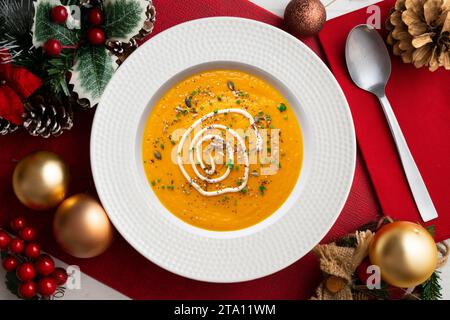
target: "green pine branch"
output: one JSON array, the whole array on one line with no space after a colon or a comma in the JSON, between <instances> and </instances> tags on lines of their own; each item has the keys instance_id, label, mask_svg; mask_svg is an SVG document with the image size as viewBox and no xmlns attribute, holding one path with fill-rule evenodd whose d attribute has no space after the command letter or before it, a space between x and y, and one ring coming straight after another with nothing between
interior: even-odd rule
<instances>
[{"instance_id":1,"label":"green pine branch","mask_svg":"<svg viewBox=\"0 0 450 320\"><path fill-rule=\"evenodd\" d=\"M421 295L423 300L437 300L443 297L441 292L442 288L440 284L440 273L439 271L435 271L428 280L425 281L421 286L422 291L422 295Z\"/></svg>"}]
</instances>

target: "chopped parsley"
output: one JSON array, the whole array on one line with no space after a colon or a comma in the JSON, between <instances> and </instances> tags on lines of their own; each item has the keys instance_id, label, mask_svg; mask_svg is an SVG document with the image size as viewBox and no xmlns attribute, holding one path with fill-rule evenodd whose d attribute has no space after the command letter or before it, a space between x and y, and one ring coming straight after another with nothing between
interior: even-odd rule
<instances>
[{"instance_id":1,"label":"chopped parsley","mask_svg":"<svg viewBox=\"0 0 450 320\"><path fill-rule=\"evenodd\" d=\"M287 110L287 107L284 103L280 103L277 107L277 109L281 112L283 112Z\"/></svg>"},{"instance_id":2,"label":"chopped parsley","mask_svg":"<svg viewBox=\"0 0 450 320\"><path fill-rule=\"evenodd\" d=\"M260 193L263 195L266 190L266 187L264 185L260 185L259 188Z\"/></svg>"}]
</instances>

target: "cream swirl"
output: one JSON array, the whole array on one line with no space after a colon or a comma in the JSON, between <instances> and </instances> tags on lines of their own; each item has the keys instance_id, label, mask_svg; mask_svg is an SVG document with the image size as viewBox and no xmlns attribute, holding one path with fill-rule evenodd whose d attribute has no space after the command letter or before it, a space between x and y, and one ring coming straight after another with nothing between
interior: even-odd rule
<instances>
[{"instance_id":1,"label":"cream swirl","mask_svg":"<svg viewBox=\"0 0 450 320\"><path fill-rule=\"evenodd\" d=\"M236 113L248 119L250 124L250 128L254 131L256 139L256 150L261 152L262 144L262 138L256 126L253 118L247 111L235 108L229 108L220 110L206 114L192 124L183 135L179 143L177 151L177 163L182 173L188 182L200 193L205 196L214 196L232 192L238 192L245 188L247 184L249 175L249 161L246 144L243 138L233 129L220 124L212 124L199 130L194 136L189 146L189 150L196 152L190 152L190 161L196 178L191 178L183 165L181 154L183 146L186 140L197 127L201 126L204 121L219 114L225 114ZM228 165L226 171L220 176L215 178L207 177L216 173L216 163L211 151L209 154L209 159L211 168L208 168L203 161L201 154L202 146L204 142L211 141L210 146L213 147L218 143L225 146L227 159L234 159L235 149L233 145L228 141L222 138L218 133L204 134L212 129L225 130L237 140L236 156L242 155L244 163L244 173L239 186L233 187L227 187L211 191L204 190L195 180L200 180L211 184L221 182L229 176L231 169ZM200 173L197 167L196 162L202 170L207 176Z\"/></svg>"}]
</instances>

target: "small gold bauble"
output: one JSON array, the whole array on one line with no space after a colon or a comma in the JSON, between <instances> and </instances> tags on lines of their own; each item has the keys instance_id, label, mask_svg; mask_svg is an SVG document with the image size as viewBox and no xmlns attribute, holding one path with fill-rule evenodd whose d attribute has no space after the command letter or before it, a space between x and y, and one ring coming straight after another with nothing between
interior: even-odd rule
<instances>
[{"instance_id":1,"label":"small gold bauble","mask_svg":"<svg viewBox=\"0 0 450 320\"><path fill-rule=\"evenodd\" d=\"M318 0L292 0L286 7L284 15L285 24L292 33L298 36L309 36L317 34L322 29L326 19L326 11L324 5Z\"/></svg>"},{"instance_id":2,"label":"small gold bauble","mask_svg":"<svg viewBox=\"0 0 450 320\"><path fill-rule=\"evenodd\" d=\"M381 275L382 279L394 286L402 288L409 288L414 287L422 283L430 277L434 271L436 267L438 256L437 248L434 240L427 230L418 224L404 221L398 221L392 223L386 224L377 231L369 247L369 255L371 263L380 267Z\"/></svg>"},{"instance_id":3,"label":"small gold bauble","mask_svg":"<svg viewBox=\"0 0 450 320\"><path fill-rule=\"evenodd\" d=\"M56 240L65 251L73 256L80 258L90 258L101 254L109 247L113 239L113 228L106 213L97 200L90 196L85 194L77 194L67 199L58 207L53 224L54 233Z\"/></svg>"},{"instance_id":4,"label":"small gold bauble","mask_svg":"<svg viewBox=\"0 0 450 320\"><path fill-rule=\"evenodd\" d=\"M66 164L59 156L54 153L45 151L40 151L31 154L22 159L16 166L13 175L13 188L16 195L21 202L26 206L35 210L46 210L58 205L66 197L69 181L69 171Z\"/></svg>"}]
</instances>

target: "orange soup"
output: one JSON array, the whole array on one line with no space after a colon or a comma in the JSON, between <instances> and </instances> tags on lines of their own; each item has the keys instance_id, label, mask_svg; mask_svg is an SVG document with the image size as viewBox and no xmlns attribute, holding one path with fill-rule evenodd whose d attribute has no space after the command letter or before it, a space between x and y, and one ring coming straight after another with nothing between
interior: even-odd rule
<instances>
[{"instance_id":1,"label":"orange soup","mask_svg":"<svg viewBox=\"0 0 450 320\"><path fill-rule=\"evenodd\" d=\"M242 229L257 224L271 215L284 203L294 188L299 177L303 156L302 135L296 116L288 102L277 89L263 79L241 71L220 69L207 71L192 75L178 83L164 93L151 112L144 129L142 148L144 168L149 184L160 201L170 212L188 224L201 228L216 231L229 231Z\"/></svg>"}]
</instances>

